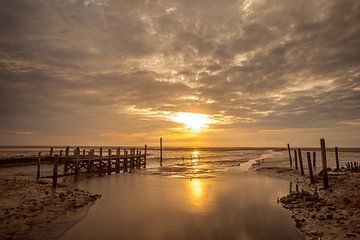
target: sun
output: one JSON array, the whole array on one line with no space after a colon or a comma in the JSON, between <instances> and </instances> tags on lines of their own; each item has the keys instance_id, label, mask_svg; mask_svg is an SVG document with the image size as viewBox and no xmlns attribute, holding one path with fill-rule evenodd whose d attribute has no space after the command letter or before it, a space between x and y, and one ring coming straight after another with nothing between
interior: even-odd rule
<instances>
[{"instance_id":1,"label":"sun","mask_svg":"<svg viewBox=\"0 0 360 240\"><path fill-rule=\"evenodd\" d=\"M179 112L170 117L170 119L178 123L184 124L186 128L194 132L199 132L203 129L208 127L208 125L214 123L214 121L209 115L203 114L194 113L186 112Z\"/></svg>"}]
</instances>

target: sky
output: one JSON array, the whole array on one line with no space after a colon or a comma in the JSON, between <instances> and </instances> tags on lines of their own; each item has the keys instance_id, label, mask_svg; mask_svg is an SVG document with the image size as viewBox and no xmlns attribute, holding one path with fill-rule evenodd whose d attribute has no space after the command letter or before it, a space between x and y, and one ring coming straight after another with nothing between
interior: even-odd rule
<instances>
[{"instance_id":1,"label":"sky","mask_svg":"<svg viewBox=\"0 0 360 240\"><path fill-rule=\"evenodd\" d=\"M160 136L164 137L164 146L286 146L286 142L299 146L318 146L320 137L325 137L329 146L360 147L360 2L356 0L220 0L30 0L0 1L0 145L157 145Z\"/></svg>"}]
</instances>

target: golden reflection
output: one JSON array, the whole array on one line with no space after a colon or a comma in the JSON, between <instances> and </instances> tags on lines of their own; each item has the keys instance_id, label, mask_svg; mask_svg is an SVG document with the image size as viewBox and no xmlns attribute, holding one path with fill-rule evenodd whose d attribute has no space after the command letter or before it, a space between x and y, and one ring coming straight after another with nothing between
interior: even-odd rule
<instances>
[{"instance_id":1,"label":"golden reflection","mask_svg":"<svg viewBox=\"0 0 360 240\"><path fill-rule=\"evenodd\" d=\"M200 153L197 151L193 151L191 154L191 161L194 163L198 162L200 159Z\"/></svg>"},{"instance_id":2,"label":"golden reflection","mask_svg":"<svg viewBox=\"0 0 360 240\"><path fill-rule=\"evenodd\" d=\"M205 199L204 197L205 193L204 184L201 179L193 179L189 181L188 180L188 184L190 196L191 201L193 205L199 208L203 208Z\"/></svg>"}]
</instances>

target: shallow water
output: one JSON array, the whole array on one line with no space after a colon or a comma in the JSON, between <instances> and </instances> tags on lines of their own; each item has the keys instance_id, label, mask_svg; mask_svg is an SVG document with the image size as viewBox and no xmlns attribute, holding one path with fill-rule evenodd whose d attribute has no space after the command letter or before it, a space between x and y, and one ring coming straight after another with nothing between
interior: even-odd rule
<instances>
[{"instance_id":1,"label":"shallow water","mask_svg":"<svg viewBox=\"0 0 360 240\"><path fill-rule=\"evenodd\" d=\"M181 166L182 163L174 163L155 171L155 167L148 169L144 169L134 174L129 173L98 178L98 177L89 178L75 183L77 187L96 193L100 193L104 196L91 208L86 218L85 218L62 236L62 240L77 239L296 239L305 239L296 228L289 212L276 203L277 198L286 195L289 190L289 183L283 180L261 176L244 171L251 163L245 163L238 167L230 167L211 173L212 177L206 177L209 173L189 173L198 166L210 169L212 165L192 163L196 165ZM182 170L178 171L179 165Z\"/></svg>"}]
</instances>

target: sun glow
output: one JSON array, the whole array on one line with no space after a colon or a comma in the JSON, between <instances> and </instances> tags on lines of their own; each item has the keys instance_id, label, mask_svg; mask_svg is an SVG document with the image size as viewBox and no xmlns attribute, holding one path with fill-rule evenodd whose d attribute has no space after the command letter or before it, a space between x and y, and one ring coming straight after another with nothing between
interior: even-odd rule
<instances>
[{"instance_id":1,"label":"sun glow","mask_svg":"<svg viewBox=\"0 0 360 240\"><path fill-rule=\"evenodd\" d=\"M214 122L215 121L208 116L210 115L185 112L180 112L175 114L175 115L170 117L171 120L178 123L184 124L186 128L194 132L199 132L203 129L208 127L208 125L214 123Z\"/></svg>"}]
</instances>

